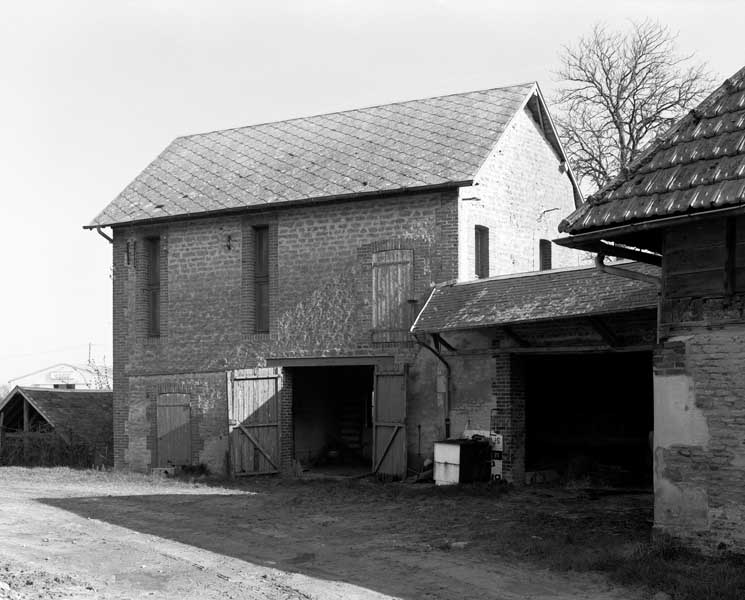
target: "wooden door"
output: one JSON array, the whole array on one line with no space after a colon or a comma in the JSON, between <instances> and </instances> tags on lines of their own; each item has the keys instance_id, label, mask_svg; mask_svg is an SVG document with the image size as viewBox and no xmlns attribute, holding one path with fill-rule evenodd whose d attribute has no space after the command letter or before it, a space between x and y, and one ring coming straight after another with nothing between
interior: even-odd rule
<instances>
[{"instance_id":1,"label":"wooden door","mask_svg":"<svg viewBox=\"0 0 745 600\"><path fill-rule=\"evenodd\" d=\"M279 400L279 376L276 369L254 369L234 372L229 374L229 415L230 464L233 474L237 476L277 473L280 469Z\"/></svg>"},{"instance_id":2,"label":"wooden door","mask_svg":"<svg viewBox=\"0 0 745 600\"><path fill-rule=\"evenodd\" d=\"M406 476L407 453L405 424L406 410L406 373L392 373L376 372L373 405L373 472L386 478L401 479Z\"/></svg>"},{"instance_id":3,"label":"wooden door","mask_svg":"<svg viewBox=\"0 0 745 600\"><path fill-rule=\"evenodd\" d=\"M159 399L157 406L157 461L159 467L191 465L191 436L190 407L188 403L177 399L173 399L167 396L164 400Z\"/></svg>"}]
</instances>

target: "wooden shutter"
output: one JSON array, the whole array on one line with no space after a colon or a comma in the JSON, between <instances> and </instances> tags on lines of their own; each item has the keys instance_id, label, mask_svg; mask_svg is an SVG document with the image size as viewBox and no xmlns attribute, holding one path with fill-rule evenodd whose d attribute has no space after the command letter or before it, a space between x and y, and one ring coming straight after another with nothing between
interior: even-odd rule
<instances>
[{"instance_id":1,"label":"wooden shutter","mask_svg":"<svg viewBox=\"0 0 745 600\"><path fill-rule=\"evenodd\" d=\"M260 333L264 333L269 331L269 252L269 230L267 226L254 227L254 237L255 241L254 246L255 255L254 272L254 297L255 319L255 332Z\"/></svg>"},{"instance_id":2,"label":"wooden shutter","mask_svg":"<svg viewBox=\"0 0 745 600\"><path fill-rule=\"evenodd\" d=\"M490 270L489 265L489 229L485 227L477 225L475 228L474 248L475 252L475 273L477 278L484 278L489 277Z\"/></svg>"},{"instance_id":3,"label":"wooden shutter","mask_svg":"<svg viewBox=\"0 0 745 600\"><path fill-rule=\"evenodd\" d=\"M387 250L374 253L372 258L373 294L373 341L381 342L392 341L402 341L408 339L408 331L411 325L414 299L413 264L413 250Z\"/></svg>"},{"instance_id":4,"label":"wooden shutter","mask_svg":"<svg viewBox=\"0 0 745 600\"><path fill-rule=\"evenodd\" d=\"M543 271L544 270L550 270L552 267L552 250L551 241L546 239L539 239L539 269Z\"/></svg>"}]
</instances>

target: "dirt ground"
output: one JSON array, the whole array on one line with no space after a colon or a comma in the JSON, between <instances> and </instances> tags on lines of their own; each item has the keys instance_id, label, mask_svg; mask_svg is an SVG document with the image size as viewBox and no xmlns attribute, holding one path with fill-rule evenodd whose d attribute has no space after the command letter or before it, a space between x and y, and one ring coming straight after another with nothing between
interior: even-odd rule
<instances>
[{"instance_id":1,"label":"dirt ground","mask_svg":"<svg viewBox=\"0 0 745 600\"><path fill-rule=\"evenodd\" d=\"M564 571L544 562L541 547L550 547L555 523L560 522L563 548L575 543L577 551L596 556L601 542L633 546L645 530L650 510L650 496L589 496L585 493L549 488L507 492L485 486L450 491L424 484L256 479L233 486L154 479L145 476L61 469L4 468L0 471L0 598L205 599L218 598L290 600L301 599L558 599L579 598L601 600L650 597L650 592L613 586L601 575Z\"/></svg>"}]
</instances>

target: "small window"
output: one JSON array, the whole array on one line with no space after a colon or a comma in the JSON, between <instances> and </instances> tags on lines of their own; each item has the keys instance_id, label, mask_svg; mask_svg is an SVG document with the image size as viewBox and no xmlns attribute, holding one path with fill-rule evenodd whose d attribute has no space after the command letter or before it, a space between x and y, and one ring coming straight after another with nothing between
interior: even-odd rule
<instances>
[{"instance_id":1,"label":"small window","mask_svg":"<svg viewBox=\"0 0 745 600\"><path fill-rule=\"evenodd\" d=\"M539 267L540 271L552 269L552 250L551 241L546 239L539 239Z\"/></svg>"},{"instance_id":2,"label":"small window","mask_svg":"<svg viewBox=\"0 0 745 600\"><path fill-rule=\"evenodd\" d=\"M489 228L481 226L475 226L475 273L477 278L484 278L489 277Z\"/></svg>"},{"instance_id":3,"label":"small window","mask_svg":"<svg viewBox=\"0 0 745 600\"><path fill-rule=\"evenodd\" d=\"M146 238L147 262L147 283L146 287L147 301L147 331L149 336L154 337L160 336L161 293L160 286L160 238Z\"/></svg>"},{"instance_id":4,"label":"small window","mask_svg":"<svg viewBox=\"0 0 745 600\"><path fill-rule=\"evenodd\" d=\"M255 332L260 333L267 333L269 329L269 231L267 226L253 227L254 235L254 304Z\"/></svg>"}]
</instances>

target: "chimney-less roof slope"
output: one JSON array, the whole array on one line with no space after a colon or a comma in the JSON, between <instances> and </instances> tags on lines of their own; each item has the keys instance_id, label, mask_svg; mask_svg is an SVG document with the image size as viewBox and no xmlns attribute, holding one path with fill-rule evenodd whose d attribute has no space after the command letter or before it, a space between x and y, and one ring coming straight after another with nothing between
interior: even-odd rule
<instances>
[{"instance_id":1,"label":"chimney-less roof slope","mask_svg":"<svg viewBox=\"0 0 745 600\"><path fill-rule=\"evenodd\" d=\"M90 442L109 440L113 434L113 392L96 390L76 390L23 387L16 386L0 403L0 409L18 393L22 394L49 423L64 436L70 432Z\"/></svg>"},{"instance_id":2,"label":"chimney-less roof slope","mask_svg":"<svg viewBox=\"0 0 745 600\"><path fill-rule=\"evenodd\" d=\"M558 227L561 232L575 234L687 213L698 212L742 204L745 199L745 67L735 74L667 132L659 137L630 165L628 173L620 175L565 219Z\"/></svg>"},{"instance_id":3,"label":"chimney-less roof slope","mask_svg":"<svg viewBox=\"0 0 745 600\"><path fill-rule=\"evenodd\" d=\"M569 268L504 276L452 284L443 284L435 288L412 328L412 332L429 333L593 315L609 314L657 307L657 289L646 283L599 272L596 268ZM655 267L639 263L627 263L624 268L648 274L659 273Z\"/></svg>"},{"instance_id":4,"label":"chimney-less roof slope","mask_svg":"<svg viewBox=\"0 0 745 600\"><path fill-rule=\"evenodd\" d=\"M412 101L232 129L177 138L115 199L92 222L88 227L106 226L150 219L205 213L287 202L464 183L471 181L512 118L536 87L534 83Z\"/></svg>"}]
</instances>

